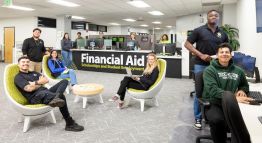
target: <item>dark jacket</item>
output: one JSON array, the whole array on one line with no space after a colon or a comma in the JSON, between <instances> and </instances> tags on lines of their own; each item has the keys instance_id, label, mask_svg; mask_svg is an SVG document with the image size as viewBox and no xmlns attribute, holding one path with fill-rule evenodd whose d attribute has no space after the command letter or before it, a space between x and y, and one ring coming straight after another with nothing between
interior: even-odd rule
<instances>
[{"instance_id":1,"label":"dark jacket","mask_svg":"<svg viewBox=\"0 0 262 143\"><path fill-rule=\"evenodd\" d=\"M61 43L62 50L69 51L70 51L71 48L72 50L72 43L70 39L69 40L65 39L63 39L62 38Z\"/></svg>"},{"instance_id":2,"label":"dark jacket","mask_svg":"<svg viewBox=\"0 0 262 143\"><path fill-rule=\"evenodd\" d=\"M27 55L30 61L37 62L42 62L42 60L43 56L46 51L45 47L44 46L44 41L40 39L35 41L33 37L30 38L28 38L24 40L22 48L23 55Z\"/></svg>"},{"instance_id":3,"label":"dark jacket","mask_svg":"<svg viewBox=\"0 0 262 143\"><path fill-rule=\"evenodd\" d=\"M249 91L249 86L245 76L245 74L243 70L237 66L234 65L232 59L231 59L229 64L228 67L224 67L219 64L218 59L214 60L212 60L210 66L207 67L204 72L203 77L204 83L203 98L204 98L215 104L221 104L222 95L224 91L230 91L234 93L238 91L238 90L242 90L246 93L250 92Z\"/></svg>"},{"instance_id":4,"label":"dark jacket","mask_svg":"<svg viewBox=\"0 0 262 143\"><path fill-rule=\"evenodd\" d=\"M140 77L140 81L145 88L148 89L149 89L151 85L153 85L156 81L158 77L159 71L157 66L156 69L155 67L150 75L143 75Z\"/></svg>"},{"instance_id":5,"label":"dark jacket","mask_svg":"<svg viewBox=\"0 0 262 143\"><path fill-rule=\"evenodd\" d=\"M50 58L48 61L48 66L51 72L52 76L56 77L60 76L60 75L66 68L61 60L58 59L54 60Z\"/></svg>"}]
</instances>

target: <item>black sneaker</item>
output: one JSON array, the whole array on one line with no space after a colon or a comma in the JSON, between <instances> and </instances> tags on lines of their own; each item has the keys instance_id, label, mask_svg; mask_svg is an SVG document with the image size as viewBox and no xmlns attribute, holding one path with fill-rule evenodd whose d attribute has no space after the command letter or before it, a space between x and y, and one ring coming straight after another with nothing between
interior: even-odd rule
<instances>
[{"instance_id":1,"label":"black sneaker","mask_svg":"<svg viewBox=\"0 0 262 143\"><path fill-rule=\"evenodd\" d=\"M202 128L201 120L200 119L196 119L194 124L194 128L198 130L201 130Z\"/></svg>"},{"instance_id":2,"label":"black sneaker","mask_svg":"<svg viewBox=\"0 0 262 143\"><path fill-rule=\"evenodd\" d=\"M63 107L65 105L65 101L59 98L55 98L49 102L48 105L52 107Z\"/></svg>"},{"instance_id":3,"label":"black sneaker","mask_svg":"<svg viewBox=\"0 0 262 143\"><path fill-rule=\"evenodd\" d=\"M84 127L80 125L78 125L78 124L74 122L72 125L66 125L65 130L68 131L72 131L77 132L85 130L84 129Z\"/></svg>"}]
</instances>

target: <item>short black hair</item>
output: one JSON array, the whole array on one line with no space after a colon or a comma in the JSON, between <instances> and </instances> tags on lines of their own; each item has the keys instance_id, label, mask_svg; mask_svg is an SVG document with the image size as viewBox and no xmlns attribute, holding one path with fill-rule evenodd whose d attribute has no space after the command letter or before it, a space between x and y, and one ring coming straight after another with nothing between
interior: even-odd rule
<instances>
[{"instance_id":1,"label":"short black hair","mask_svg":"<svg viewBox=\"0 0 262 143\"><path fill-rule=\"evenodd\" d=\"M20 61L20 60L25 59L30 59L26 56L21 56L18 60L18 64Z\"/></svg>"},{"instance_id":2,"label":"short black hair","mask_svg":"<svg viewBox=\"0 0 262 143\"><path fill-rule=\"evenodd\" d=\"M76 33L81 35L81 32L78 32Z\"/></svg>"},{"instance_id":3,"label":"short black hair","mask_svg":"<svg viewBox=\"0 0 262 143\"><path fill-rule=\"evenodd\" d=\"M214 11L218 13L219 13L217 10L213 9L211 11L210 9L207 13L207 15L212 12Z\"/></svg>"},{"instance_id":4,"label":"short black hair","mask_svg":"<svg viewBox=\"0 0 262 143\"><path fill-rule=\"evenodd\" d=\"M232 48L230 44L228 43L223 43L219 45L218 44L217 51L218 54L219 49L226 48L227 48L231 51L229 52L232 52Z\"/></svg>"},{"instance_id":5,"label":"short black hair","mask_svg":"<svg viewBox=\"0 0 262 143\"><path fill-rule=\"evenodd\" d=\"M38 28L34 28L33 31L34 33L37 29L41 34L41 29Z\"/></svg>"}]
</instances>

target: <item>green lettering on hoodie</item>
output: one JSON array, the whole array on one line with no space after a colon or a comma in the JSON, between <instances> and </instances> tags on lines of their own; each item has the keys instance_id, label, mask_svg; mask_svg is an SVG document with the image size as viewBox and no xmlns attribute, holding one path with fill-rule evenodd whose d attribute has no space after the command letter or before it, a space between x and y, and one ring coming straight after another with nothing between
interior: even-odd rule
<instances>
[{"instance_id":1,"label":"green lettering on hoodie","mask_svg":"<svg viewBox=\"0 0 262 143\"><path fill-rule=\"evenodd\" d=\"M204 70L203 79L204 81L203 98L210 101L212 103L217 104L221 104L222 95L224 91L230 91L234 93L238 91L238 90L242 90L246 93L250 92L249 91L249 86L247 81L245 75L244 71L239 67L235 65L234 66L232 59L229 61L229 65L226 67L221 66L218 61L218 59L214 59L216 60L212 60L210 65Z\"/></svg>"}]
</instances>

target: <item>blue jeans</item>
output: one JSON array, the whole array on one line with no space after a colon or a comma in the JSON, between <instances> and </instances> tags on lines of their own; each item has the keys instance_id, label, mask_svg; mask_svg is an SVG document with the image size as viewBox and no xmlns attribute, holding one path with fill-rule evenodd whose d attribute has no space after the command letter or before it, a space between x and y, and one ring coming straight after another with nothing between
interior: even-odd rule
<instances>
[{"instance_id":1,"label":"blue jeans","mask_svg":"<svg viewBox=\"0 0 262 143\"><path fill-rule=\"evenodd\" d=\"M65 74L62 73L59 77L58 75L58 78L63 79L70 78L70 84L73 85L77 84L77 81L75 71L73 69L69 69L69 72Z\"/></svg>"},{"instance_id":2,"label":"blue jeans","mask_svg":"<svg viewBox=\"0 0 262 143\"><path fill-rule=\"evenodd\" d=\"M196 120L201 120L202 116L201 115L201 111L197 97L195 95L194 100L194 107L193 105L194 111L194 116ZM196 73L204 71L204 69L208 66L200 65L195 64L194 67L194 71L195 75Z\"/></svg>"},{"instance_id":3,"label":"blue jeans","mask_svg":"<svg viewBox=\"0 0 262 143\"><path fill-rule=\"evenodd\" d=\"M68 67L72 65L72 53L73 52L69 51L62 50L61 55L62 53L63 61L65 62L65 66Z\"/></svg>"}]
</instances>

